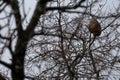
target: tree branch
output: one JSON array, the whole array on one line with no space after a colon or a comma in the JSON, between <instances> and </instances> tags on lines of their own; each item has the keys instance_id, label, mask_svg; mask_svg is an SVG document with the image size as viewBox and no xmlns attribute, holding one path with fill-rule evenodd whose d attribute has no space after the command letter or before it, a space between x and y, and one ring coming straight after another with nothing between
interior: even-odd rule
<instances>
[{"instance_id":1,"label":"tree branch","mask_svg":"<svg viewBox=\"0 0 120 80\"><path fill-rule=\"evenodd\" d=\"M29 37L30 37L34 34L34 30L39 20L39 18L43 13L44 15L45 11L46 5L48 1L52 1L50 0L46 0L42 1L44 0L39 0L37 3L35 10L31 19L28 25L26 31L28 35L29 33Z\"/></svg>"},{"instance_id":2,"label":"tree branch","mask_svg":"<svg viewBox=\"0 0 120 80\"><path fill-rule=\"evenodd\" d=\"M15 18L15 22L17 26L18 34L20 38L21 33L23 32L22 23L21 15L20 12L18 4L19 6L19 4L17 0L2 0L5 2L10 5L13 11L14 16Z\"/></svg>"},{"instance_id":3,"label":"tree branch","mask_svg":"<svg viewBox=\"0 0 120 80\"><path fill-rule=\"evenodd\" d=\"M9 64L0 60L0 63L10 69L12 69L12 66Z\"/></svg>"},{"instance_id":4,"label":"tree branch","mask_svg":"<svg viewBox=\"0 0 120 80\"><path fill-rule=\"evenodd\" d=\"M81 4L86 0L83 0L79 1L76 5L72 6L68 6L56 7L48 7L47 6L46 11L53 10L58 10L65 11L71 9L75 9L79 7L87 8L85 7L87 6L82 6Z\"/></svg>"}]
</instances>

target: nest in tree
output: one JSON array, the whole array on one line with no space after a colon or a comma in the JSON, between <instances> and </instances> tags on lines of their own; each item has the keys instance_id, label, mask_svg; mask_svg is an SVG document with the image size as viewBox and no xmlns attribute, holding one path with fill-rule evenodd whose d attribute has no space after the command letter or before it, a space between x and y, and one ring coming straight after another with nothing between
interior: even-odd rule
<instances>
[{"instance_id":1,"label":"nest in tree","mask_svg":"<svg viewBox=\"0 0 120 80\"><path fill-rule=\"evenodd\" d=\"M94 16L90 21L88 25L88 28L91 33L93 33L94 36L100 36L101 32L101 25L100 24Z\"/></svg>"}]
</instances>

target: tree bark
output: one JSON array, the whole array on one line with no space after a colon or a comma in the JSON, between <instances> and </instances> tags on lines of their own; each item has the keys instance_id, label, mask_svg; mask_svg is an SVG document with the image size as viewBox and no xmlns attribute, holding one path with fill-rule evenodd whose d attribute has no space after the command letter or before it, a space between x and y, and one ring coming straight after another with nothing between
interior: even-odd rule
<instances>
[{"instance_id":1,"label":"tree bark","mask_svg":"<svg viewBox=\"0 0 120 80\"><path fill-rule=\"evenodd\" d=\"M24 34L20 36L22 37L18 37L17 43L15 49L15 53L13 54L12 65L12 76L13 80L24 80L24 61L26 49L28 41L29 41L28 38L27 39L24 33L22 33Z\"/></svg>"},{"instance_id":2,"label":"tree bark","mask_svg":"<svg viewBox=\"0 0 120 80\"><path fill-rule=\"evenodd\" d=\"M24 72L24 64L25 60L23 59L25 59L25 55L27 46L27 44L32 37L34 33L34 30L39 20L39 17L43 14L45 13L45 8L48 1L51 1L49 0L44 0L46 1L40 0L39 0L37 4L33 15L31 19L29 24L28 25L26 30L23 30L22 27L22 23L17 24L18 18L16 17L21 17L17 14L19 14L19 12L16 8L15 11L16 12L18 13L14 14L16 19L17 28L18 32L18 37L15 49L15 51L12 57L13 58L12 61L12 69L11 74L13 79L11 80L24 80L25 75ZM14 10L14 5L13 8ZM20 18L19 19L20 21Z\"/></svg>"}]
</instances>

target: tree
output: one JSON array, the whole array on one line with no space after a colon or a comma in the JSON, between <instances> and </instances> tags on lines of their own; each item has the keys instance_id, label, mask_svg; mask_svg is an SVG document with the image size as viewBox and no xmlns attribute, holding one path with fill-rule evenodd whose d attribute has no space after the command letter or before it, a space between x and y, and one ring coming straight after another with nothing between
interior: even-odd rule
<instances>
[{"instance_id":1,"label":"tree","mask_svg":"<svg viewBox=\"0 0 120 80\"><path fill-rule=\"evenodd\" d=\"M6 67L11 71L11 76L12 80L24 80L25 78L39 80L54 80L52 79L59 80L78 80L83 79L90 80L94 78L98 80L102 79L117 78L116 74L120 71L119 68L119 54L120 42L119 44L120 37L120 33L119 29L120 23L118 22L120 17L120 11L119 6L115 9L114 13L111 12L106 14L102 14L102 10L106 4L102 5L99 2L99 0L88 1L86 0L72 0L67 2L66 0L37 0L36 6L32 16L30 20L26 21L27 14L25 10L24 4L24 0L20 1L16 0L0 0L1 8L1 13L5 13L4 14L1 19L1 21L7 21L1 24L0 29L4 33L0 33L1 45L1 55L5 54L4 48L5 49L9 50L9 54L11 55L11 64L7 63L1 60L0 63ZM102 26L102 33L100 37L97 37L93 42L93 36L87 28L88 23L90 19L90 15L91 17L95 16ZM23 8L21 12L21 7L20 2ZM98 8L94 8L94 7L98 5ZM24 23L28 25L24 27ZM5 36L5 28L7 31ZM70 16L72 13L75 15ZM97 10L96 14L94 10ZM113 75L112 72L116 72ZM6 9L9 10L7 13Z\"/></svg>"}]
</instances>

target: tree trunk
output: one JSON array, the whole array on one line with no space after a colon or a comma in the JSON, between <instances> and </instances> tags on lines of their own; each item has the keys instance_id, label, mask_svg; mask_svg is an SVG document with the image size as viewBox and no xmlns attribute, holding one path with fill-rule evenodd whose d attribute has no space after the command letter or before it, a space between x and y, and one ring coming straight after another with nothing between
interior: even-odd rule
<instances>
[{"instance_id":1,"label":"tree trunk","mask_svg":"<svg viewBox=\"0 0 120 80\"><path fill-rule=\"evenodd\" d=\"M12 65L12 71L11 72L13 80L24 80L24 61L26 49L27 43L28 41L29 40L24 37L26 36L20 36L22 37L18 37L17 43L15 49L15 53L13 54ZM25 34L24 33L24 35L25 35Z\"/></svg>"}]
</instances>

